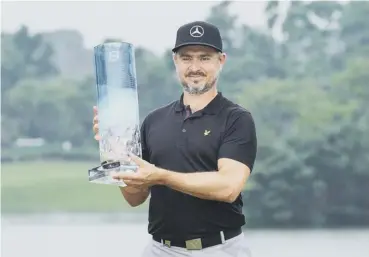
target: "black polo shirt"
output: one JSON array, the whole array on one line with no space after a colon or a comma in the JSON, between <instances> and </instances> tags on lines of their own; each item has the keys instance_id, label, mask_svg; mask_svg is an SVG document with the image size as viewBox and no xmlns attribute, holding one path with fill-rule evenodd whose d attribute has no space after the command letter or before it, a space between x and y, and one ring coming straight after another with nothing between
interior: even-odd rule
<instances>
[{"instance_id":1,"label":"black polo shirt","mask_svg":"<svg viewBox=\"0 0 369 257\"><path fill-rule=\"evenodd\" d=\"M257 143L254 122L250 112L227 99L219 92L216 97L202 110L191 114L189 109L183 105L183 94L179 100L151 112L145 119L141 127L143 158L149 162L162 168L182 173L216 171L218 159L224 157L239 161L247 165L252 170L255 160ZM199 237L211 233L216 233L227 228L238 228L246 223L242 211L243 204L241 195L232 203L199 199L199 198L179 192L165 186L156 185L151 188L151 195L149 209L149 233L158 235L166 239L186 239Z\"/></svg>"}]
</instances>

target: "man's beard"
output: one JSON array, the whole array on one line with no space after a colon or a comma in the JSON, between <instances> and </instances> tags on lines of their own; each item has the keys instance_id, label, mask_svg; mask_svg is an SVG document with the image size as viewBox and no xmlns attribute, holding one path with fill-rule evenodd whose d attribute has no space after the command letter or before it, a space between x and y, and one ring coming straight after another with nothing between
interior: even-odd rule
<instances>
[{"instance_id":1,"label":"man's beard","mask_svg":"<svg viewBox=\"0 0 369 257\"><path fill-rule=\"evenodd\" d=\"M213 80L207 83L206 82L200 83L191 82L193 83L187 83L183 80L180 81L184 90L185 91L191 95L201 95L207 92L212 89L215 85L218 79L221 70L221 68L215 76ZM204 74L200 74L196 73L195 75L205 76ZM193 74L188 74L191 75Z\"/></svg>"},{"instance_id":2,"label":"man's beard","mask_svg":"<svg viewBox=\"0 0 369 257\"><path fill-rule=\"evenodd\" d=\"M197 84L193 83L190 84L183 81L181 81L182 86L184 90L185 91L191 95L201 95L207 92L214 87L216 80L215 78L212 82L206 83Z\"/></svg>"}]
</instances>

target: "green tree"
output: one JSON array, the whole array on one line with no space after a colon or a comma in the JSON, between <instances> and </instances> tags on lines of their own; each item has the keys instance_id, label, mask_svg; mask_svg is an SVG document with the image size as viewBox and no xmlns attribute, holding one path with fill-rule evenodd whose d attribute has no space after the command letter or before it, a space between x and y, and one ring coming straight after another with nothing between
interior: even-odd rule
<instances>
[{"instance_id":1,"label":"green tree","mask_svg":"<svg viewBox=\"0 0 369 257\"><path fill-rule=\"evenodd\" d=\"M2 74L2 94L4 94L7 90L13 86L21 79L27 77L40 78L53 76L59 73L58 72L57 68L53 66L51 58L53 54L53 50L49 45L44 43L40 34L38 34L31 36L27 27L23 26L14 34L2 34L2 66L1 70Z\"/></svg>"},{"instance_id":2,"label":"green tree","mask_svg":"<svg viewBox=\"0 0 369 257\"><path fill-rule=\"evenodd\" d=\"M291 2L284 17L281 11L280 6L281 2L275 1L269 1L266 6L265 10L268 26L271 31L278 30L280 25L283 36L283 53L286 54L282 57L286 60L282 63L288 67L291 76L315 76L324 77L333 69L332 63L337 61L337 55L342 50L338 40L339 35L338 24L339 15L342 11L342 6L339 2L331 1L306 1L308 2L295 1ZM319 63L318 67L315 63Z\"/></svg>"}]
</instances>

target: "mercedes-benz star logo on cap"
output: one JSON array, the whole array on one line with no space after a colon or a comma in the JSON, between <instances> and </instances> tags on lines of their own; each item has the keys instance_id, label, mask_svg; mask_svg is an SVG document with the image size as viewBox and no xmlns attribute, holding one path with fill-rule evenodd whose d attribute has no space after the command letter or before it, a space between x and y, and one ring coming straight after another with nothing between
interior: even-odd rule
<instances>
[{"instance_id":1,"label":"mercedes-benz star logo on cap","mask_svg":"<svg viewBox=\"0 0 369 257\"><path fill-rule=\"evenodd\" d=\"M201 26L197 25L193 26L190 30L190 35L193 37L202 37L204 34L204 30Z\"/></svg>"}]
</instances>

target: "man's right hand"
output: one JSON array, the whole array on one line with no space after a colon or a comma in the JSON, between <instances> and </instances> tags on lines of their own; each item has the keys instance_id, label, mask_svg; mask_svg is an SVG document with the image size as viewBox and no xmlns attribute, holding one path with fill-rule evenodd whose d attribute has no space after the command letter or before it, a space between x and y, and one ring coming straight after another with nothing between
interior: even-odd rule
<instances>
[{"instance_id":1,"label":"man's right hand","mask_svg":"<svg viewBox=\"0 0 369 257\"><path fill-rule=\"evenodd\" d=\"M94 135L95 140L99 140L100 139L99 134L98 113L98 111L97 106L94 106L93 109L94 113L93 120L93 129L95 136Z\"/></svg>"},{"instance_id":2,"label":"man's right hand","mask_svg":"<svg viewBox=\"0 0 369 257\"><path fill-rule=\"evenodd\" d=\"M129 205L133 207L138 206L144 203L148 197L150 193L150 189L145 187L144 188L140 188L128 186L124 187L119 187L122 195L129 204Z\"/></svg>"},{"instance_id":3,"label":"man's right hand","mask_svg":"<svg viewBox=\"0 0 369 257\"><path fill-rule=\"evenodd\" d=\"M130 194L135 194L147 192L150 190L146 187L143 187L141 188L129 186L124 186L126 187L120 187L122 191L126 192Z\"/></svg>"}]
</instances>

